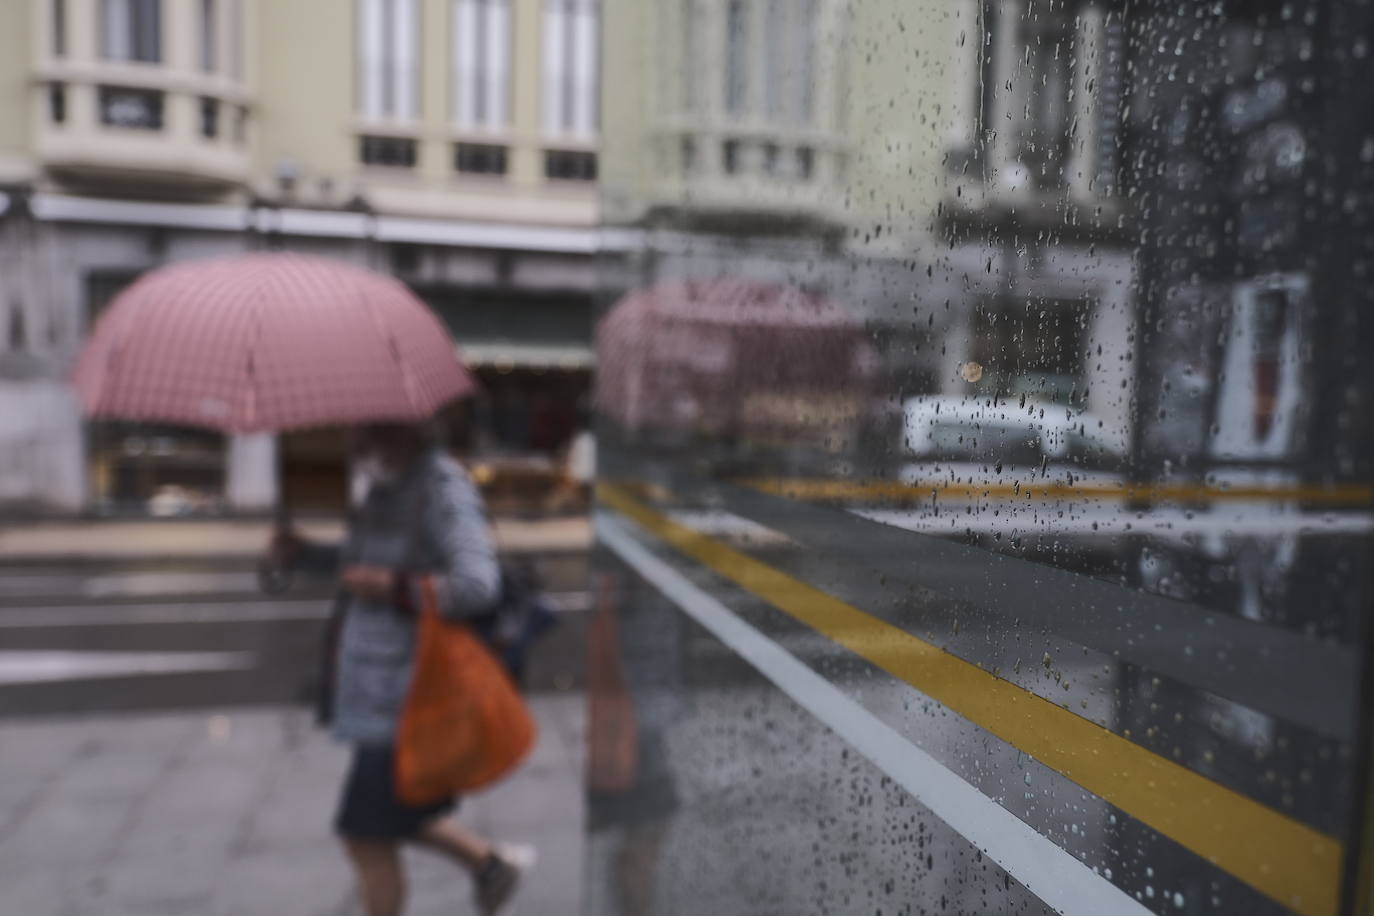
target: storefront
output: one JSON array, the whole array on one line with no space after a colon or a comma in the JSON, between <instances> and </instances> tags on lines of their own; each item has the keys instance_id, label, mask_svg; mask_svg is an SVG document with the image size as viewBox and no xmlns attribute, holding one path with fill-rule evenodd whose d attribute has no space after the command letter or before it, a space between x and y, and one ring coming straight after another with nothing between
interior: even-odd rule
<instances>
[{"instance_id":1,"label":"storefront","mask_svg":"<svg viewBox=\"0 0 1374 916\"><path fill-rule=\"evenodd\" d=\"M150 424L92 423L88 428L90 446L88 467L93 509L101 515L150 515L160 517L174 517L218 514L225 511L227 453L225 437L216 433Z\"/></svg>"}]
</instances>

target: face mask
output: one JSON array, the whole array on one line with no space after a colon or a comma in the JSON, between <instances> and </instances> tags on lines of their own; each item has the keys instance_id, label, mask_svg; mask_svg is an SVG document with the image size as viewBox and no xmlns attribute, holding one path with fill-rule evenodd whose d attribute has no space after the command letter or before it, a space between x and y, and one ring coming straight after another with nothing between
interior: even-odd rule
<instances>
[{"instance_id":1,"label":"face mask","mask_svg":"<svg viewBox=\"0 0 1374 916\"><path fill-rule=\"evenodd\" d=\"M377 452L368 452L356 458L356 467L359 472L370 481L374 483L387 484L394 482L397 476L397 472L385 462Z\"/></svg>"}]
</instances>

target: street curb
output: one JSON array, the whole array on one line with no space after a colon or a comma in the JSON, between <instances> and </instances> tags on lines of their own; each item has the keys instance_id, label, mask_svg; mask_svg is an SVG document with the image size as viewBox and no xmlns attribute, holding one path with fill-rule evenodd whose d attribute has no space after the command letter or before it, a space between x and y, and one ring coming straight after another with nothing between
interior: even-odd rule
<instances>
[{"instance_id":1,"label":"street curb","mask_svg":"<svg viewBox=\"0 0 1374 916\"><path fill-rule=\"evenodd\" d=\"M142 554L9 554L0 556L0 572L21 568L55 568L79 570L90 568L105 570L115 569L160 570L213 568L217 570L251 570L256 568L262 554L193 554L166 556ZM589 543L584 546L565 546L547 547L540 545L502 547L499 552L503 556L520 556L577 557L589 553L593 545Z\"/></svg>"}]
</instances>

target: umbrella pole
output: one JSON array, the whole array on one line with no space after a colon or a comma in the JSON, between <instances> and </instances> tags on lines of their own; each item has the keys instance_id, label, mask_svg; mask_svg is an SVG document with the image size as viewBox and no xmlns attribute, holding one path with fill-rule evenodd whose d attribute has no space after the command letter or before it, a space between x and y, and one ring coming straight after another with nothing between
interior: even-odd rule
<instances>
[{"instance_id":1,"label":"umbrella pole","mask_svg":"<svg viewBox=\"0 0 1374 916\"><path fill-rule=\"evenodd\" d=\"M293 530L288 497L284 455L279 434L274 459L278 493L273 514L273 538ZM293 571L289 563L283 563L270 553L260 560L258 568L258 580L260 589L263 593L272 595L284 593L291 587Z\"/></svg>"}]
</instances>

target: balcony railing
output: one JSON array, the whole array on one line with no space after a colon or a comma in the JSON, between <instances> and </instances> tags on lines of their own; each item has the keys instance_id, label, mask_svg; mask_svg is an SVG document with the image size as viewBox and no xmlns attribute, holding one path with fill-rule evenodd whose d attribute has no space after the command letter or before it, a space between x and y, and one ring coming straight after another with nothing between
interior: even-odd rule
<instances>
[{"instance_id":1,"label":"balcony railing","mask_svg":"<svg viewBox=\"0 0 1374 916\"><path fill-rule=\"evenodd\" d=\"M768 125L681 123L663 123L657 134L657 155L664 181L660 183L656 205L697 213L725 215L744 212L825 223L842 221L843 195L836 193L844 181L849 155L844 141L833 133L801 129L779 129Z\"/></svg>"},{"instance_id":2,"label":"balcony railing","mask_svg":"<svg viewBox=\"0 0 1374 916\"><path fill-rule=\"evenodd\" d=\"M183 192L219 193L248 183L252 100L240 85L223 77L173 70L159 65L98 61L54 61L40 68L34 84L37 154L44 170L57 180L74 185L99 184L104 190L130 184L140 187L163 186Z\"/></svg>"}]
</instances>

